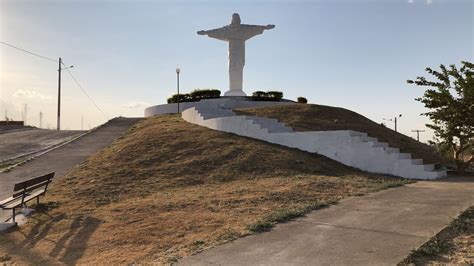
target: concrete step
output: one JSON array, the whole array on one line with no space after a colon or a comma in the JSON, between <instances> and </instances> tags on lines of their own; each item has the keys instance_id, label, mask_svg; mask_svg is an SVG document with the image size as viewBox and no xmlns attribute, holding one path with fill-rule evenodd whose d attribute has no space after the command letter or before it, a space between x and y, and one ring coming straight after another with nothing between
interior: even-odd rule
<instances>
[{"instance_id":1,"label":"concrete step","mask_svg":"<svg viewBox=\"0 0 474 266\"><path fill-rule=\"evenodd\" d=\"M384 150L388 153L400 153L400 149L399 148L385 147L385 148Z\"/></svg>"},{"instance_id":2,"label":"concrete step","mask_svg":"<svg viewBox=\"0 0 474 266\"><path fill-rule=\"evenodd\" d=\"M382 147L387 148L389 147L389 144L384 142L379 142Z\"/></svg>"},{"instance_id":3,"label":"concrete step","mask_svg":"<svg viewBox=\"0 0 474 266\"><path fill-rule=\"evenodd\" d=\"M421 159L412 159L412 164L416 165L420 165L423 164L423 160Z\"/></svg>"},{"instance_id":4,"label":"concrete step","mask_svg":"<svg viewBox=\"0 0 474 266\"><path fill-rule=\"evenodd\" d=\"M204 120L221 117L226 117L233 116L236 114L231 111L227 109L214 109L212 110L198 110L198 112L200 115Z\"/></svg>"},{"instance_id":5,"label":"concrete step","mask_svg":"<svg viewBox=\"0 0 474 266\"><path fill-rule=\"evenodd\" d=\"M286 126L282 123L278 122L278 120L269 118L251 117L247 117L248 120L255 124L259 124L262 129L264 128L267 129L269 133L285 133L294 132L291 128Z\"/></svg>"},{"instance_id":6,"label":"concrete step","mask_svg":"<svg viewBox=\"0 0 474 266\"><path fill-rule=\"evenodd\" d=\"M409 153L399 153L399 159L411 159L411 154Z\"/></svg>"},{"instance_id":7,"label":"concrete step","mask_svg":"<svg viewBox=\"0 0 474 266\"><path fill-rule=\"evenodd\" d=\"M382 143L377 141L369 141L367 142L373 146L371 147L385 147L385 145L383 144L387 144L386 143ZM386 145L387 146L388 146L388 144Z\"/></svg>"},{"instance_id":8,"label":"concrete step","mask_svg":"<svg viewBox=\"0 0 474 266\"><path fill-rule=\"evenodd\" d=\"M367 133L363 132L354 131L350 131L349 134L351 136L367 137L368 135Z\"/></svg>"},{"instance_id":9,"label":"concrete step","mask_svg":"<svg viewBox=\"0 0 474 266\"><path fill-rule=\"evenodd\" d=\"M364 142L377 142L378 140L378 139L374 137L362 136L361 135L361 140Z\"/></svg>"},{"instance_id":10,"label":"concrete step","mask_svg":"<svg viewBox=\"0 0 474 266\"><path fill-rule=\"evenodd\" d=\"M434 171L435 169L435 165L433 164L424 164L426 165L422 165L424 166L424 170L427 171Z\"/></svg>"}]
</instances>

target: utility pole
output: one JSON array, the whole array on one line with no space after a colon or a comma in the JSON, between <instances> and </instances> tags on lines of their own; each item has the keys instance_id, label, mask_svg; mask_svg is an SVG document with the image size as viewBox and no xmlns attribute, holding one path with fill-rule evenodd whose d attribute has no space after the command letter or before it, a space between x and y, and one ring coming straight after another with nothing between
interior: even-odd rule
<instances>
[{"instance_id":1,"label":"utility pole","mask_svg":"<svg viewBox=\"0 0 474 266\"><path fill-rule=\"evenodd\" d=\"M62 60L60 56L59 58L58 75L58 98L57 115L57 129L59 132L60 128L60 111L61 93L61 70Z\"/></svg>"},{"instance_id":2,"label":"utility pole","mask_svg":"<svg viewBox=\"0 0 474 266\"><path fill-rule=\"evenodd\" d=\"M84 120L84 116L82 116L81 121L81 130L83 130Z\"/></svg>"},{"instance_id":3,"label":"utility pole","mask_svg":"<svg viewBox=\"0 0 474 266\"><path fill-rule=\"evenodd\" d=\"M61 57L59 57L58 77L58 98L57 117L57 130L60 130L60 115L61 107L60 109L61 101L61 70L62 70L74 67L72 65L68 67L62 68L61 65L63 64L62 61Z\"/></svg>"},{"instance_id":4,"label":"utility pole","mask_svg":"<svg viewBox=\"0 0 474 266\"><path fill-rule=\"evenodd\" d=\"M420 141L419 138L419 133L421 132L425 132L425 130L411 130L411 132L416 132L417 134L417 141L419 142Z\"/></svg>"},{"instance_id":5,"label":"utility pole","mask_svg":"<svg viewBox=\"0 0 474 266\"><path fill-rule=\"evenodd\" d=\"M43 115L41 111L39 113L39 128L42 128L42 121Z\"/></svg>"}]
</instances>

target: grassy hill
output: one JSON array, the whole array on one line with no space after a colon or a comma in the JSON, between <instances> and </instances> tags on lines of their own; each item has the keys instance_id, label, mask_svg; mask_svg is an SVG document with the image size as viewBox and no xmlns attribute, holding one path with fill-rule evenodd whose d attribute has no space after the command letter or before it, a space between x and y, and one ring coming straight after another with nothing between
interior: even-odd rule
<instances>
[{"instance_id":1,"label":"grassy hill","mask_svg":"<svg viewBox=\"0 0 474 266\"><path fill-rule=\"evenodd\" d=\"M424 163L444 163L447 161L442 157L430 146L419 142L405 135L398 133L371 120L357 113L343 108L311 104L291 104L293 105L277 106L262 108L255 108L239 109L237 113L248 115L275 118L298 131L318 131L341 130L353 130L367 133L371 136L379 139L379 141L388 143L390 147L400 148L401 152L411 153L413 158L423 159Z\"/></svg>"},{"instance_id":2,"label":"grassy hill","mask_svg":"<svg viewBox=\"0 0 474 266\"><path fill-rule=\"evenodd\" d=\"M0 262L40 264L80 264L155 263L168 263L205 248L249 234L270 229L274 223L300 216L311 210L323 207L344 197L355 196L403 184L411 181L392 177L366 173L340 164L325 157L208 129L187 123L175 115L146 118L111 145L77 166L63 178L58 178L52 183L50 192L42 201L40 211L30 217L27 224L0 236Z\"/></svg>"}]
</instances>

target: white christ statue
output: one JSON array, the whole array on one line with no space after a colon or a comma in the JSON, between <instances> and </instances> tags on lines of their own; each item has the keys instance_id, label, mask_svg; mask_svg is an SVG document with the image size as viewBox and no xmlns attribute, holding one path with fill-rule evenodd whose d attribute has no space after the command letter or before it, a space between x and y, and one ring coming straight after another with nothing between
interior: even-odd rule
<instances>
[{"instance_id":1,"label":"white christ statue","mask_svg":"<svg viewBox=\"0 0 474 266\"><path fill-rule=\"evenodd\" d=\"M206 35L209 37L228 42L229 44L228 48L229 60L229 90L223 95L228 96L246 96L242 86L243 84L243 70L245 63L245 41L257 35L262 34L264 30L274 29L275 25L265 25L267 26L241 24L241 20L239 14L235 13L232 16L231 24L220 28L205 31L203 30L196 32L200 35Z\"/></svg>"}]
</instances>

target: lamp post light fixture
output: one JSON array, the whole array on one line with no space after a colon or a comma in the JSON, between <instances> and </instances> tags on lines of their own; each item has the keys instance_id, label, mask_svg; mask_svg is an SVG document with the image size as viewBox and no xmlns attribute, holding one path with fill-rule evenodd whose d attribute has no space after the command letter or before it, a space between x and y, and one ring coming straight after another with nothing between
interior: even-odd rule
<instances>
[{"instance_id":1,"label":"lamp post light fixture","mask_svg":"<svg viewBox=\"0 0 474 266\"><path fill-rule=\"evenodd\" d=\"M57 116L57 130L60 130L60 113L61 107L60 109L61 99L61 70L69 69L75 67L72 65L68 67L63 68L62 65L62 60L63 59L59 58L58 78L58 97Z\"/></svg>"},{"instance_id":2,"label":"lamp post light fixture","mask_svg":"<svg viewBox=\"0 0 474 266\"><path fill-rule=\"evenodd\" d=\"M179 79L180 69L178 68L176 68L177 80L177 101L178 113L180 113L180 100L179 85Z\"/></svg>"},{"instance_id":3,"label":"lamp post light fixture","mask_svg":"<svg viewBox=\"0 0 474 266\"><path fill-rule=\"evenodd\" d=\"M388 121L394 122L394 126L395 132L399 132L397 130L397 119L403 116L400 114L399 115L394 117L394 119L387 119L383 118L383 120Z\"/></svg>"}]
</instances>

